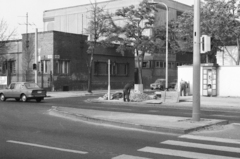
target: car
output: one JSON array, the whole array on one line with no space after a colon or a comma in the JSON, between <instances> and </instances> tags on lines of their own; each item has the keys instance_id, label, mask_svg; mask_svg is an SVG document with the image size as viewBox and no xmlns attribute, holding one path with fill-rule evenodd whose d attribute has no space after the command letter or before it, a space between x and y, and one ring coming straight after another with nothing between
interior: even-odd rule
<instances>
[{"instance_id":1,"label":"car","mask_svg":"<svg viewBox=\"0 0 240 159\"><path fill-rule=\"evenodd\" d=\"M38 102L41 102L46 96L47 91L39 87L36 83L26 82L12 82L7 88L0 90L0 100L2 101L6 101L6 99L11 98L15 98L16 101L20 101L26 102L29 100L34 99Z\"/></svg>"},{"instance_id":2,"label":"car","mask_svg":"<svg viewBox=\"0 0 240 159\"><path fill-rule=\"evenodd\" d=\"M176 88L177 80L175 79L174 81L169 83L169 87L167 87L175 90L176 90Z\"/></svg>"},{"instance_id":3,"label":"car","mask_svg":"<svg viewBox=\"0 0 240 159\"><path fill-rule=\"evenodd\" d=\"M153 89L157 89L164 90L166 81L165 79L157 79L154 83L150 84L150 87L153 91Z\"/></svg>"}]
</instances>

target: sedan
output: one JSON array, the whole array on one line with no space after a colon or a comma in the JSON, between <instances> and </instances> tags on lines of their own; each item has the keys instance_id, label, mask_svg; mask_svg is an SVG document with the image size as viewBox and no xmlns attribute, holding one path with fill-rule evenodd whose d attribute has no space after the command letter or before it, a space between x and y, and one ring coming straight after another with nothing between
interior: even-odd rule
<instances>
[{"instance_id":1,"label":"sedan","mask_svg":"<svg viewBox=\"0 0 240 159\"><path fill-rule=\"evenodd\" d=\"M45 90L41 88L36 84L35 83L23 82L14 82L10 84L6 89L0 90L0 100L3 101L4 101L9 98L15 98L16 101L20 101L26 102L31 99L35 99L38 102L40 102L45 99L43 98L46 97L46 90Z\"/></svg>"}]
</instances>

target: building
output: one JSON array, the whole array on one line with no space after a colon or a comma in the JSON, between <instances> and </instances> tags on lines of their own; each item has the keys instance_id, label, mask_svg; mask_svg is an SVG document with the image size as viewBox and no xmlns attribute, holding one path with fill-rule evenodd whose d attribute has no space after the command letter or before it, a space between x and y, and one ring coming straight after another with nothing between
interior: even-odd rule
<instances>
[{"instance_id":1,"label":"building","mask_svg":"<svg viewBox=\"0 0 240 159\"><path fill-rule=\"evenodd\" d=\"M88 64L90 54L87 52L88 46L86 42L88 37L85 35L68 33L56 31L47 31L38 33L38 81L38 85L51 90L87 90L88 72L87 62ZM110 58L111 64L111 88L123 88L126 83L134 80L134 55L130 53L121 54L116 52L116 46L106 48L98 46L96 50L98 50L94 56L92 80L92 88L94 89L99 88L106 89L108 80L108 61ZM10 46L0 53L0 57L5 59L1 63L0 76L7 76L9 81L28 81L35 82L33 64L35 60L34 51L35 53L35 33L30 34L23 34L21 40L5 42ZM7 67L11 65L11 67Z\"/></svg>"},{"instance_id":2,"label":"building","mask_svg":"<svg viewBox=\"0 0 240 159\"><path fill-rule=\"evenodd\" d=\"M45 31L54 30L72 33L81 34L87 34L86 29L90 20L90 15L92 8L92 4L87 4L85 5L81 5L63 8L48 10L44 11L43 15L44 29ZM146 88L154 81L158 78L165 78L165 71L164 66L165 56L165 52L163 52L159 55L155 55L151 56L145 58L143 64L143 81ZM170 65L169 74L169 82L174 81L177 77L177 66L181 64L188 64L192 63L192 59L183 59L189 54L179 55L169 54L169 61ZM169 9L168 15L169 21L175 19L185 11L192 9L192 7L172 0L159 0L159 2L165 3ZM114 12L118 9L132 5L137 5L143 0L109 0L111 1L99 2L97 6L105 8L108 12ZM164 6L159 9L159 11L156 15L156 21L155 25L159 26L161 25L165 25L166 21L166 10ZM116 19L116 21L120 26L123 19ZM92 36L89 36L90 41ZM189 56L192 57L192 54Z\"/></svg>"},{"instance_id":3,"label":"building","mask_svg":"<svg viewBox=\"0 0 240 159\"><path fill-rule=\"evenodd\" d=\"M43 15L44 31L48 31L53 30L71 33L82 34L87 34L86 29L90 20L92 7L92 4L87 4L85 5L81 5L63 8L61 8L49 10L44 11ZM98 6L103 8L110 12L114 12L118 9L132 5L138 6L137 5L143 0L108 0L110 1L100 2L99 1ZM193 8L190 7L190 6L177 2L173 0L159 0L159 2L162 2L166 4L169 8L169 20L175 19L185 11ZM164 7L159 10L159 11L156 18L156 25L165 25L166 19L166 11ZM121 19L117 19L118 23L120 23L124 20Z\"/></svg>"}]
</instances>

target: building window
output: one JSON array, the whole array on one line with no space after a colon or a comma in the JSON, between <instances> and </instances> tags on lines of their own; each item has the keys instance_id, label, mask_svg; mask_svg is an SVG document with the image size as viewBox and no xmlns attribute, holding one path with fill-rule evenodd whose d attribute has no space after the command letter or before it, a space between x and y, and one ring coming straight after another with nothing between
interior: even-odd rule
<instances>
[{"instance_id":1,"label":"building window","mask_svg":"<svg viewBox=\"0 0 240 159\"><path fill-rule=\"evenodd\" d=\"M177 17L182 15L184 13L181 11L177 11Z\"/></svg>"},{"instance_id":2,"label":"building window","mask_svg":"<svg viewBox=\"0 0 240 159\"><path fill-rule=\"evenodd\" d=\"M0 73L2 74L6 74L8 69L10 70L10 74L16 74L16 61L15 60L13 61L5 61L1 63L0 68Z\"/></svg>"},{"instance_id":3,"label":"building window","mask_svg":"<svg viewBox=\"0 0 240 159\"><path fill-rule=\"evenodd\" d=\"M164 68L164 62L160 62L160 68Z\"/></svg>"},{"instance_id":4,"label":"building window","mask_svg":"<svg viewBox=\"0 0 240 159\"><path fill-rule=\"evenodd\" d=\"M120 63L116 65L118 65L117 69L118 67L117 71L117 75L121 75L119 76L124 75L124 76L128 75L129 65L128 63Z\"/></svg>"},{"instance_id":5,"label":"building window","mask_svg":"<svg viewBox=\"0 0 240 159\"><path fill-rule=\"evenodd\" d=\"M117 63L115 62L110 65L110 71L111 75L120 76L124 76L128 75L129 65L128 63ZM108 75L108 63L106 62L101 62L97 61L95 62L94 63L94 75Z\"/></svg>"},{"instance_id":6,"label":"building window","mask_svg":"<svg viewBox=\"0 0 240 159\"><path fill-rule=\"evenodd\" d=\"M142 62L142 68L146 68L147 66L147 62Z\"/></svg>"},{"instance_id":7,"label":"building window","mask_svg":"<svg viewBox=\"0 0 240 159\"><path fill-rule=\"evenodd\" d=\"M94 74L97 75L107 75L108 70L108 66L107 62L98 62L98 61L94 63Z\"/></svg>"},{"instance_id":8,"label":"building window","mask_svg":"<svg viewBox=\"0 0 240 159\"><path fill-rule=\"evenodd\" d=\"M160 62L159 61L155 61L155 67L158 68L160 67Z\"/></svg>"},{"instance_id":9,"label":"building window","mask_svg":"<svg viewBox=\"0 0 240 159\"><path fill-rule=\"evenodd\" d=\"M70 61L68 60L56 60L55 63L55 73L61 75L68 75L69 73L69 69Z\"/></svg>"}]
</instances>

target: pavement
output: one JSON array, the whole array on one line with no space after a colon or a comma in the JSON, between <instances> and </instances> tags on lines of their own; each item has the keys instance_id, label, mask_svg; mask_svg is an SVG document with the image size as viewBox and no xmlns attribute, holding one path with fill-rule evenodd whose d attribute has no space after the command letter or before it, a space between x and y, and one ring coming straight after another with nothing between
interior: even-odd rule
<instances>
[{"instance_id":1,"label":"pavement","mask_svg":"<svg viewBox=\"0 0 240 159\"><path fill-rule=\"evenodd\" d=\"M206 130L208 135L211 130L215 131L217 129L222 128L218 131L227 132L226 128L231 128L230 133L232 131L231 138L235 138L239 139L240 124L234 123L230 127L227 120L207 119L201 118L200 121L192 121L192 117L186 118L187 117L170 116L156 115L142 114L119 112L105 111L86 109L53 106L49 113L52 115L56 115L69 118L93 122L96 123L107 124L119 126L123 127L134 128L151 131L178 134L194 133L203 132L198 130ZM121 100L110 100L110 101L97 98L85 101L99 104L110 105L114 106L115 105L140 106L149 107L153 106L156 107L181 107L188 108L192 107L192 96L179 97L179 103L165 103L161 101L151 102L124 102ZM233 110L240 111L240 97L201 97L201 108L212 109L228 109ZM108 91L104 90L98 90L91 93L84 91L53 92L47 92L48 96L47 100L53 98L73 97L82 96L100 95L102 96ZM225 139L229 137L229 135L225 135ZM218 136L224 136L223 133ZM120 90L115 90L111 92L119 91ZM212 134L217 134L216 132Z\"/></svg>"}]
</instances>

